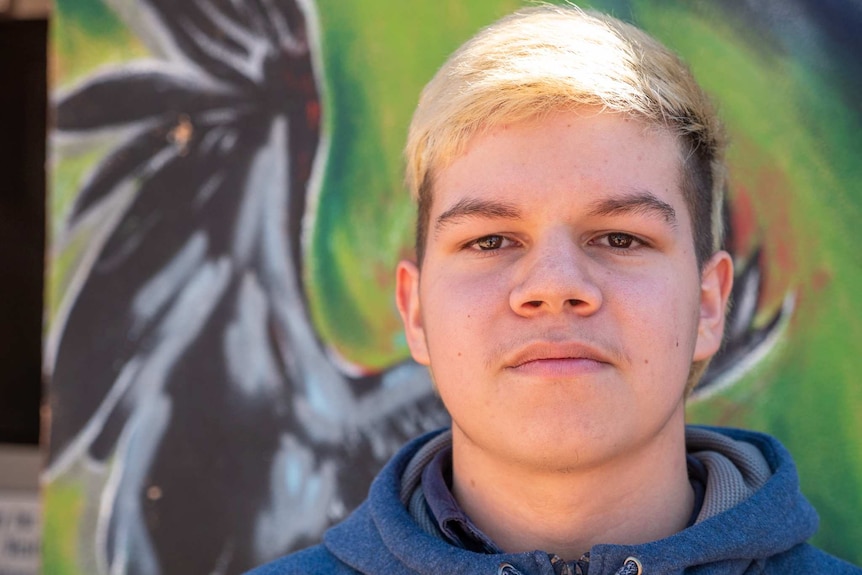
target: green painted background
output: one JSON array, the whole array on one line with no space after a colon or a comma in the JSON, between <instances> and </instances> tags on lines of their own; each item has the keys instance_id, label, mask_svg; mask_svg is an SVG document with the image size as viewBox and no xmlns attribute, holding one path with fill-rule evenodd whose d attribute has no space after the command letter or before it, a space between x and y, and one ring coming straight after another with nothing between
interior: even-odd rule
<instances>
[{"instance_id":1,"label":"green painted background","mask_svg":"<svg viewBox=\"0 0 862 575\"><path fill-rule=\"evenodd\" d=\"M766 292L759 305L765 319L789 292L796 293L796 309L781 345L733 387L690 406L690 420L765 430L781 438L797 460L804 490L821 513L822 526L815 542L830 552L862 564L862 425L862 385L857 381L862 362L862 254L855 233L862 221L862 135L859 106L848 95L847 63L862 55L825 46L815 35L799 39L799 19L756 22L728 8L738 3L672 0L610 1L591 4L638 23L684 56L703 85L715 96L731 136L732 195L738 252L744 254L758 243L764 246ZM422 85L455 47L485 24L523 4L514 0L431 0L420 2L320 0L317 4L322 32L325 130L332 142L308 256L306 283L314 321L320 335L350 361L373 368L388 366L408 356L391 295L394 264L411 249L413 208L401 184L401 148L409 118ZM60 90L109 63L125 62L148 54L128 29L100 0L57 0L51 28L53 89ZM49 484L45 491L45 572L54 575L79 572L77 536L89 528L82 501L84 486ZM51 231L57 236L79 184L106 149L96 146L86 154L71 156L56 152L51 165ZM54 311L75 263L76 244L52 252L48 309Z\"/></svg>"}]
</instances>

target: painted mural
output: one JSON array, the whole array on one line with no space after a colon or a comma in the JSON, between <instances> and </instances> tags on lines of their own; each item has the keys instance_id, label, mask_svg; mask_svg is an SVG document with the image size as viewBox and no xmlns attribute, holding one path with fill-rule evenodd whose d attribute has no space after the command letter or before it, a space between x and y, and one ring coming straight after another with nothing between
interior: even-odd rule
<instances>
[{"instance_id":1,"label":"painted mural","mask_svg":"<svg viewBox=\"0 0 862 575\"><path fill-rule=\"evenodd\" d=\"M414 210L401 184L401 145L418 92L449 53L480 27L523 4L513 0L431 0L419 2L312 0L56 0L52 26L51 247L45 368L50 380L50 458L45 474L45 574L232 574L312 542L360 502L375 471L405 439L447 423L425 371L410 361L391 296L395 263L411 251ZM862 6L849 0L684 1L680 0L605 0L590 4L641 25L682 54L718 103L731 135L731 187L725 213L737 274L727 342L690 403L690 420L763 429L785 441L800 465L804 490L822 513L818 545L853 562L862 563L862 434L860 369L862 254L852 239L862 215L862 104Z\"/></svg>"}]
</instances>

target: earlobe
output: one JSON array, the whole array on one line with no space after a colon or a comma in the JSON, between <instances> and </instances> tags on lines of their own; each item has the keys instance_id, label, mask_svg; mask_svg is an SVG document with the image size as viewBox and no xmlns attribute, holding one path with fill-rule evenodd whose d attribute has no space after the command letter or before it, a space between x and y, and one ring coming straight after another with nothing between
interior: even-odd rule
<instances>
[{"instance_id":1,"label":"earlobe","mask_svg":"<svg viewBox=\"0 0 862 575\"><path fill-rule=\"evenodd\" d=\"M701 276L700 313L697 342L695 348L694 361L701 361L709 358L720 349L724 331L726 309L733 282L733 266L732 259L726 251L718 251L705 265Z\"/></svg>"},{"instance_id":2,"label":"earlobe","mask_svg":"<svg viewBox=\"0 0 862 575\"><path fill-rule=\"evenodd\" d=\"M423 365L427 366L430 362L421 311L419 296L419 289L420 271L415 263L407 261L400 261L397 267L396 276L396 304L401 317L407 342L414 360Z\"/></svg>"}]
</instances>

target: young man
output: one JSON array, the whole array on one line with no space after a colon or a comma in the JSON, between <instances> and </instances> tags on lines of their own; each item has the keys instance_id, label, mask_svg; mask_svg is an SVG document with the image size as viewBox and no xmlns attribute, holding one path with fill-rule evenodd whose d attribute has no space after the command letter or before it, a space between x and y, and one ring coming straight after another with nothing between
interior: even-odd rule
<instances>
[{"instance_id":1,"label":"young man","mask_svg":"<svg viewBox=\"0 0 862 575\"><path fill-rule=\"evenodd\" d=\"M674 573L861 573L804 543L817 529L817 515L801 494L790 455L773 439L753 432L685 427L684 398L720 345L733 274L730 256L721 249L721 198L725 183L721 127L709 102L681 61L645 33L613 19L567 6L526 9L487 28L456 52L425 89L412 123L406 151L408 184L419 201L416 262L401 262L397 272L397 303L414 360L427 365L452 419L451 429L410 442L380 473L365 505L325 535L323 544L265 566L256 574L307 573L667 574Z\"/></svg>"}]
</instances>

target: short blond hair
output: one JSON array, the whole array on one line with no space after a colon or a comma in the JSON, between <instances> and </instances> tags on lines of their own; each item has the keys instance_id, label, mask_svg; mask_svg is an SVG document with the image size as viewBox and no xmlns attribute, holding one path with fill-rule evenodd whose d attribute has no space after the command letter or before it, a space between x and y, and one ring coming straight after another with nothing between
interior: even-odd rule
<instances>
[{"instance_id":1,"label":"short blond hair","mask_svg":"<svg viewBox=\"0 0 862 575\"><path fill-rule=\"evenodd\" d=\"M682 190L690 212L698 263L702 265L720 246L724 236L721 209L725 181L723 128L709 99L697 83L687 66L672 52L640 29L603 14L584 11L574 5L546 6L523 9L480 31L448 59L423 91L409 129L406 147L406 184L419 205L416 234L416 257L420 266L423 258L435 176L461 154L474 135L493 126L537 118L552 112L590 106L634 116L649 125L659 126L676 135L681 145Z\"/></svg>"}]
</instances>

